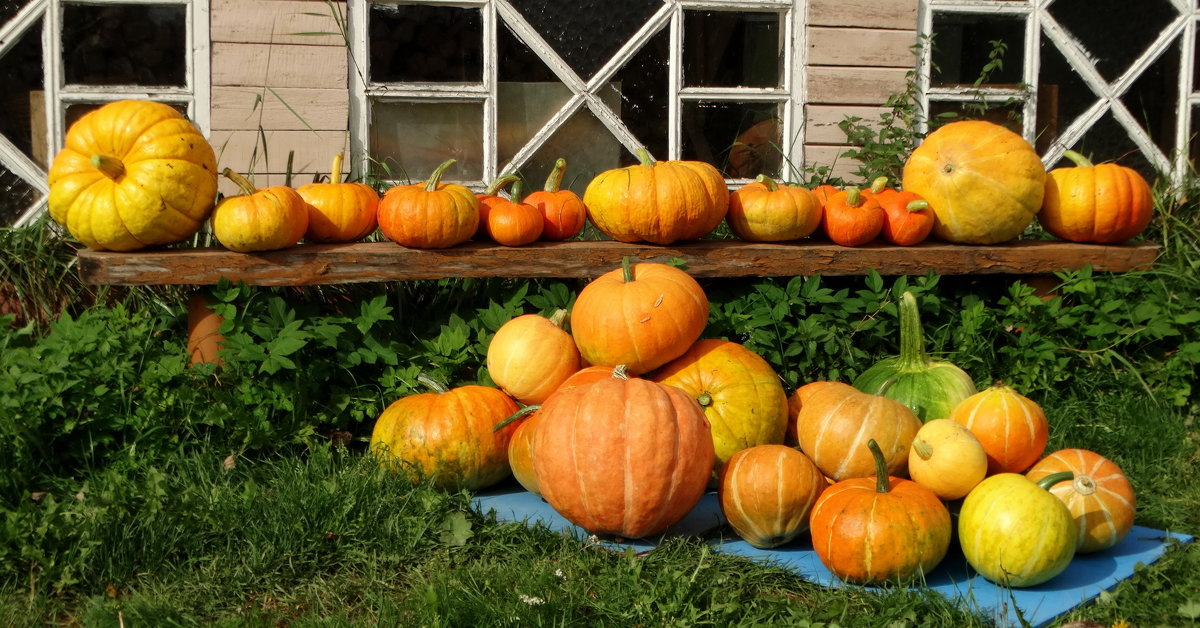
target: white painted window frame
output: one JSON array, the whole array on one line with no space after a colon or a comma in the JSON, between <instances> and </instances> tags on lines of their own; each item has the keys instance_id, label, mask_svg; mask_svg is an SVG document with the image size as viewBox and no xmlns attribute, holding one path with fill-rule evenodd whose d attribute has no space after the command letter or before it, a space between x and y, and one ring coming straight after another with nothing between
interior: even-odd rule
<instances>
[{"instance_id":1,"label":"white painted window frame","mask_svg":"<svg viewBox=\"0 0 1200 628\"><path fill-rule=\"evenodd\" d=\"M210 0L32 0L14 18L0 28L0 41L15 42L41 19L43 23L42 39L44 78L43 83L46 118L48 155L54 156L64 145L66 132L65 111L70 104L112 101L124 98L147 99L186 106L190 118L207 137L210 130L211 98L211 79ZM185 60L185 87L161 88L141 86L74 86L65 84L61 42L64 7L68 4L113 5L187 5L185 33L187 56ZM42 193L42 197L19 218L13 226L22 226L34 222L46 209L48 189L46 171L0 135L0 161L13 172Z\"/></svg>"},{"instance_id":2,"label":"white painted window frame","mask_svg":"<svg viewBox=\"0 0 1200 628\"><path fill-rule=\"evenodd\" d=\"M633 152L643 147L615 113L603 103L598 93L649 39L668 28L670 37L668 121L668 155L656 158L679 159L681 152L681 120L683 103L709 100L776 102L782 107L783 166L804 164L804 63L807 48L803 45L807 4L801 0L664 0L661 8L631 37L595 75L585 80L577 74L507 0L403 0L403 4L411 4L480 9L483 27L483 78L479 84L421 83L376 83L365 80L369 74L368 5L397 1L347 0L352 59L350 117L352 152L361 172L369 169L369 139L371 101L388 99L430 102L478 102L483 104L482 180L459 182L481 190L486 182L514 171L535 153L555 131L586 106L627 150ZM777 88L686 88L682 86L682 46L684 9L779 12L782 51L781 86ZM499 163L497 141L497 113L496 34L501 18L574 94L507 163ZM736 186L746 179L730 180Z\"/></svg>"},{"instance_id":3,"label":"white painted window frame","mask_svg":"<svg viewBox=\"0 0 1200 628\"><path fill-rule=\"evenodd\" d=\"M1191 114L1194 107L1200 106L1200 95L1192 81L1197 27L1200 12L1194 0L1169 0L1180 13L1120 77L1110 82L1099 73L1083 46L1048 11L1054 0L1032 0L997 2L993 0L919 0L919 34L932 34L935 14L958 13L980 15L1003 15L1023 18L1026 22L1022 79L1028 90L1003 89L984 86L978 89L958 87L936 87L931 85L931 60L929 54L923 54L920 64L920 85L924 110L928 112L930 101L970 101L979 96L990 102L1002 102L1010 98L1023 99L1023 135L1032 142L1036 134L1037 86L1040 66L1040 41L1043 34L1054 44L1087 85L1099 95L1089 108L1066 126L1042 156L1043 163L1050 168L1107 113L1111 112L1150 164L1179 182L1189 171L1188 143L1191 133ZM1157 146L1120 99L1141 75L1177 41L1181 42L1179 77L1179 97L1176 110L1178 121L1173 153L1169 156Z\"/></svg>"}]
</instances>

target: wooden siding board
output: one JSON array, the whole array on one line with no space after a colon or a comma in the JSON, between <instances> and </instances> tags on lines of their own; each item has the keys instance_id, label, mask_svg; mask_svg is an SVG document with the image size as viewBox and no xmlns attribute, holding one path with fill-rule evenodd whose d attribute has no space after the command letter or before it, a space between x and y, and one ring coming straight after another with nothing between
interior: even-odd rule
<instances>
[{"instance_id":1,"label":"wooden siding board","mask_svg":"<svg viewBox=\"0 0 1200 628\"><path fill-rule=\"evenodd\" d=\"M844 143L847 139L845 134L838 125L848 117L861 118L861 123L877 127L882 114L892 111L885 107L860 106L818 105L809 105L806 109L806 141L811 144L835 144Z\"/></svg>"},{"instance_id":2,"label":"wooden siding board","mask_svg":"<svg viewBox=\"0 0 1200 628\"><path fill-rule=\"evenodd\" d=\"M211 33L213 42L238 43L266 43L335 46L345 48L345 43L328 4L309 0L274 0L269 2L238 0L211 0ZM345 24L345 2L339 2L333 4Z\"/></svg>"},{"instance_id":3,"label":"wooden siding board","mask_svg":"<svg viewBox=\"0 0 1200 628\"><path fill-rule=\"evenodd\" d=\"M808 0L808 23L812 25L835 26L855 26L867 28L905 29L916 31L918 16L918 0Z\"/></svg>"},{"instance_id":4,"label":"wooden siding board","mask_svg":"<svg viewBox=\"0 0 1200 628\"><path fill-rule=\"evenodd\" d=\"M810 66L807 70L808 103L821 104L880 105L887 102L890 95L904 91L907 70L903 68L849 67L831 66Z\"/></svg>"},{"instance_id":5,"label":"wooden siding board","mask_svg":"<svg viewBox=\"0 0 1200 628\"><path fill-rule=\"evenodd\" d=\"M228 130L241 130L262 128L266 130L306 130L310 128L317 130L344 130L347 126L349 99L347 88L329 89L305 88L274 88L270 91L261 88L232 86L215 86L212 91L212 108L211 125L213 129Z\"/></svg>"},{"instance_id":6,"label":"wooden siding board","mask_svg":"<svg viewBox=\"0 0 1200 628\"><path fill-rule=\"evenodd\" d=\"M262 140L257 130L213 130L210 141L217 152L219 167L228 167L243 173L249 171L276 174L285 172L289 151L295 151L292 169L297 181L310 182L312 173L316 172L327 173L333 156L339 151L349 151L347 133L343 131L263 131L268 151L264 154Z\"/></svg>"},{"instance_id":7,"label":"wooden siding board","mask_svg":"<svg viewBox=\"0 0 1200 628\"><path fill-rule=\"evenodd\" d=\"M284 44L232 43L218 42L213 44L212 61L212 86L291 87L302 88L347 89L348 73L347 53L343 47Z\"/></svg>"},{"instance_id":8,"label":"wooden siding board","mask_svg":"<svg viewBox=\"0 0 1200 628\"><path fill-rule=\"evenodd\" d=\"M918 41L914 30L871 30L860 28L834 27L809 27L807 31L808 61L810 65L818 66L827 65L911 68L915 66L916 60L911 48Z\"/></svg>"},{"instance_id":9,"label":"wooden siding board","mask_svg":"<svg viewBox=\"0 0 1200 628\"><path fill-rule=\"evenodd\" d=\"M840 178L852 184L865 183L854 171L860 166L860 162L842 156L843 153L852 147L845 145L827 145L805 144L805 161L807 166L827 166L831 168L830 176Z\"/></svg>"}]
</instances>

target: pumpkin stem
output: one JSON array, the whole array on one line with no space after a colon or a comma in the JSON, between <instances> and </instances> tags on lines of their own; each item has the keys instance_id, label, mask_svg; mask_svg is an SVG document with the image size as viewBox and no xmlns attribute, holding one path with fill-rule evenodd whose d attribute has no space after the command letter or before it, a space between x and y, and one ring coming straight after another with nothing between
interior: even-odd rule
<instances>
[{"instance_id":1,"label":"pumpkin stem","mask_svg":"<svg viewBox=\"0 0 1200 628\"><path fill-rule=\"evenodd\" d=\"M543 189L546 192L554 193L559 191L561 187L561 183L564 175L566 164L565 158L558 158L555 163L553 168L547 178Z\"/></svg>"},{"instance_id":2,"label":"pumpkin stem","mask_svg":"<svg viewBox=\"0 0 1200 628\"><path fill-rule=\"evenodd\" d=\"M344 157L344 153L340 151L333 157L330 174L330 184L339 184L342 180L342 171L341 173Z\"/></svg>"},{"instance_id":3,"label":"pumpkin stem","mask_svg":"<svg viewBox=\"0 0 1200 628\"><path fill-rule=\"evenodd\" d=\"M556 326L560 328L564 327L569 312L564 308L557 308L549 318L549 321Z\"/></svg>"},{"instance_id":4,"label":"pumpkin stem","mask_svg":"<svg viewBox=\"0 0 1200 628\"><path fill-rule=\"evenodd\" d=\"M541 404L533 404L522 408L521 408L501 421L496 424L493 429L493 433L498 432L512 423L527 415L537 411L541 408Z\"/></svg>"},{"instance_id":5,"label":"pumpkin stem","mask_svg":"<svg viewBox=\"0 0 1200 628\"><path fill-rule=\"evenodd\" d=\"M864 201L860 189L856 187L848 187L846 190L846 205L853 208L860 207Z\"/></svg>"},{"instance_id":6,"label":"pumpkin stem","mask_svg":"<svg viewBox=\"0 0 1200 628\"><path fill-rule=\"evenodd\" d=\"M1094 167L1094 164L1090 160L1080 153L1073 150L1066 150L1063 154L1063 156L1072 162L1078 167Z\"/></svg>"},{"instance_id":7,"label":"pumpkin stem","mask_svg":"<svg viewBox=\"0 0 1200 628\"><path fill-rule=\"evenodd\" d=\"M928 367L930 360L925 351L923 333L921 325L918 305L915 297L910 291L906 291L901 295L900 306L900 352L897 366L900 371L916 371L923 370Z\"/></svg>"},{"instance_id":8,"label":"pumpkin stem","mask_svg":"<svg viewBox=\"0 0 1200 628\"><path fill-rule=\"evenodd\" d=\"M1073 471L1062 471L1048 475L1037 482L1037 485L1044 490L1048 490L1054 485L1060 482L1072 480L1074 477Z\"/></svg>"},{"instance_id":9,"label":"pumpkin stem","mask_svg":"<svg viewBox=\"0 0 1200 628\"><path fill-rule=\"evenodd\" d=\"M436 190L441 178L447 169L452 165L456 163L455 159L451 158L439 165L431 175L425 185L425 191L431 192Z\"/></svg>"},{"instance_id":10,"label":"pumpkin stem","mask_svg":"<svg viewBox=\"0 0 1200 628\"><path fill-rule=\"evenodd\" d=\"M504 187L513 182L519 180L519 176L515 174L508 174L495 179L492 183L488 185L484 192L486 195L493 196L497 195Z\"/></svg>"},{"instance_id":11,"label":"pumpkin stem","mask_svg":"<svg viewBox=\"0 0 1200 628\"><path fill-rule=\"evenodd\" d=\"M930 208L928 201L922 200L915 200L908 203L905 207L906 211L913 213L921 211Z\"/></svg>"},{"instance_id":12,"label":"pumpkin stem","mask_svg":"<svg viewBox=\"0 0 1200 628\"><path fill-rule=\"evenodd\" d=\"M624 380L628 380L629 377L628 372L628 366L625 364L621 364L614 367L613 370L612 377Z\"/></svg>"},{"instance_id":13,"label":"pumpkin stem","mask_svg":"<svg viewBox=\"0 0 1200 628\"><path fill-rule=\"evenodd\" d=\"M438 394L443 394L449 391L449 388L443 383L424 373L419 373L416 380Z\"/></svg>"},{"instance_id":14,"label":"pumpkin stem","mask_svg":"<svg viewBox=\"0 0 1200 628\"><path fill-rule=\"evenodd\" d=\"M869 189L872 194L879 194L886 189L889 179L887 176L881 176L874 179Z\"/></svg>"},{"instance_id":15,"label":"pumpkin stem","mask_svg":"<svg viewBox=\"0 0 1200 628\"><path fill-rule=\"evenodd\" d=\"M769 192L773 192L777 190L778 186L777 182L770 177L764 174L760 174L756 177L756 181L763 184Z\"/></svg>"},{"instance_id":16,"label":"pumpkin stem","mask_svg":"<svg viewBox=\"0 0 1200 628\"><path fill-rule=\"evenodd\" d=\"M255 187L250 181L240 174L234 171L231 168L227 167L222 170L222 175L234 182L245 195L253 195L256 191Z\"/></svg>"},{"instance_id":17,"label":"pumpkin stem","mask_svg":"<svg viewBox=\"0 0 1200 628\"><path fill-rule=\"evenodd\" d=\"M702 408L706 408L712 405L713 400L709 392L702 392L696 399L698 403Z\"/></svg>"},{"instance_id":18,"label":"pumpkin stem","mask_svg":"<svg viewBox=\"0 0 1200 628\"><path fill-rule=\"evenodd\" d=\"M92 154L90 161L91 165L111 180L116 180L123 176L125 172L125 168L123 163L119 158L108 155L100 154Z\"/></svg>"},{"instance_id":19,"label":"pumpkin stem","mask_svg":"<svg viewBox=\"0 0 1200 628\"><path fill-rule=\"evenodd\" d=\"M510 192L510 200L515 203L519 203L523 189L524 181L518 178L512 185Z\"/></svg>"},{"instance_id":20,"label":"pumpkin stem","mask_svg":"<svg viewBox=\"0 0 1200 628\"><path fill-rule=\"evenodd\" d=\"M634 281L634 275L631 261L629 256L622 256L622 263L623 279L624 283L630 283Z\"/></svg>"},{"instance_id":21,"label":"pumpkin stem","mask_svg":"<svg viewBox=\"0 0 1200 628\"><path fill-rule=\"evenodd\" d=\"M890 490L890 485L887 464L880 447L874 439L869 439L867 445L871 452L874 459L876 470L876 489L878 493L888 493Z\"/></svg>"},{"instance_id":22,"label":"pumpkin stem","mask_svg":"<svg viewBox=\"0 0 1200 628\"><path fill-rule=\"evenodd\" d=\"M636 154L639 159L641 165L646 166L652 166L656 163L654 159L646 148L643 147L636 150Z\"/></svg>"},{"instance_id":23,"label":"pumpkin stem","mask_svg":"<svg viewBox=\"0 0 1200 628\"><path fill-rule=\"evenodd\" d=\"M929 460L933 454L933 448L927 441L918 438L913 441L912 446L913 449L922 460Z\"/></svg>"}]
</instances>

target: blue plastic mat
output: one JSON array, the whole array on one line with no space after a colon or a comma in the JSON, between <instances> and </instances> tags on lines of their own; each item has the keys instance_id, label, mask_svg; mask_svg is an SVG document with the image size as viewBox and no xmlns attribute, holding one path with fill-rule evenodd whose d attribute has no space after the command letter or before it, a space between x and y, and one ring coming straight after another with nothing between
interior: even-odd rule
<instances>
[{"instance_id":1,"label":"blue plastic mat","mask_svg":"<svg viewBox=\"0 0 1200 628\"><path fill-rule=\"evenodd\" d=\"M998 587L973 572L954 542L945 560L926 579L926 587L989 617L1000 627L1020 625L1015 606L1025 621L1036 627L1044 626L1060 615L1091 600L1133 574L1137 564L1149 564L1162 557L1169 539L1190 543L1194 537L1139 526L1135 526L1121 544L1107 551L1077 556L1063 573L1040 586L1011 590ZM586 540L592 538L587 532L567 521L543 500L513 484L478 494L472 502L481 513L494 512L497 519L547 527ZM815 554L807 537L803 535L803 541L770 550L757 549L733 536L712 541L715 550L743 556L752 560L768 562L793 571L806 580L828 587L852 587L833 576ZM715 493L708 493L686 518L655 539L628 540L607 538L596 539L600 544L616 549L631 548L639 552L651 551L663 540L672 536L706 536L718 531L725 524Z\"/></svg>"}]
</instances>

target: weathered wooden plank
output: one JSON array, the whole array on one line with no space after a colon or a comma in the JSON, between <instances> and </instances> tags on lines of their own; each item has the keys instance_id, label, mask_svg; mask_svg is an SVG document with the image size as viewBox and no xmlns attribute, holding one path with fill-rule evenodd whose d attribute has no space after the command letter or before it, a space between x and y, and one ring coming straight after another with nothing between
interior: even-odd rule
<instances>
[{"instance_id":1,"label":"weathered wooden plank","mask_svg":"<svg viewBox=\"0 0 1200 628\"><path fill-rule=\"evenodd\" d=\"M808 24L813 25L846 26L916 30L918 0L808 0Z\"/></svg>"},{"instance_id":2,"label":"weathered wooden plank","mask_svg":"<svg viewBox=\"0 0 1200 628\"><path fill-rule=\"evenodd\" d=\"M348 140L346 131L264 131L262 138L256 130L240 131L213 130L209 139L217 154L219 166L232 168L240 172L285 173L289 150L294 152L292 171L298 179L308 181L315 172L327 173L333 156L340 151L348 151ZM266 140L267 152L263 151L263 136Z\"/></svg>"},{"instance_id":3,"label":"weathered wooden plank","mask_svg":"<svg viewBox=\"0 0 1200 628\"><path fill-rule=\"evenodd\" d=\"M306 45L345 46L345 41L338 31L338 26L327 3L315 3L310 0L280 0L269 2L248 2L244 0L211 0L211 28L212 42L297 44ZM345 24L345 2L337 2L332 4Z\"/></svg>"},{"instance_id":4,"label":"weathered wooden plank","mask_svg":"<svg viewBox=\"0 0 1200 628\"><path fill-rule=\"evenodd\" d=\"M178 249L122 253L82 250L78 253L80 274L87 283L133 285L158 284L212 284L224 277L254 285L317 285L463 277L592 278L618 267L623 256L665 264L676 257L686 262L686 270L695 277L756 277L866 274L871 268L888 275L923 275L931 270L940 274L1033 274L1080 268L1089 263L1097 271L1125 271L1151 265L1159 252L1157 244L1093 245L1038 241L1020 241L998 246L973 246L927 243L908 248L874 244L851 248L815 241L775 244L711 240L660 246L602 241L539 243L522 247L506 247L476 242L441 250L410 249L390 242L359 243L336 245L304 245L280 251L252 254L233 253L223 249Z\"/></svg>"},{"instance_id":5,"label":"weathered wooden plank","mask_svg":"<svg viewBox=\"0 0 1200 628\"><path fill-rule=\"evenodd\" d=\"M843 157L843 153L852 147L846 145L813 145L805 144L805 160L806 166L826 166L831 168L830 176L838 177L850 183L862 183L854 172L860 165L858 161Z\"/></svg>"},{"instance_id":6,"label":"weathered wooden plank","mask_svg":"<svg viewBox=\"0 0 1200 628\"><path fill-rule=\"evenodd\" d=\"M826 104L883 105L891 94L903 92L905 88L905 68L842 67L833 66L809 66L807 70L807 103Z\"/></svg>"},{"instance_id":7,"label":"weathered wooden plank","mask_svg":"<svg viewBox=\"0 0 1200 628\"><path fill-rule=\"evenodd\" d=\"M877 127L881 115L891 110L884 107L858 106L818 105L807 105L806 114L805 141L810 144L835 144L844 143L848 138L838 125L848 117L860 118L863 123Z\"/></svg>"},{"instance_id":8,"label":"weathered wooden plank","mask_svg":"<svg viewBox=\"0 0 1200 628\"><path fill-rule=\"evenodd\" d=\"M240 43L214 42L212 46L211 73L213 86L292 87L346 89L348 78L348 63L346 49L340 46L313 46L309 45Z\"/></svg>"},{"instance_id":9,"label":"weathered wooden plank","mask_svg":"<svg viewBox=\"0 0 1200 628\"><path fill-rule=\"evenodd\" d=\"M894 67L909 69L915 67L916 58L910 49L918 41L914 30L887 30L850 27L813 27L807 28L808 64L813 65Z\"/></svg>"},{"instance_id":10,"label":"weathered wooden plank","mask_svg":"<svg viewBox=\"0 0 1200 628\"><path fill-rule=\"evenodd\" d=\"M273 88L269 90L259 87L214 86L212 90L211 128L223 130L241 130L262 128L266 130L306 130L310 128L317 130L343 130L347 128L349 101L348 91L344 86L335 89L299 88Z\"/></svg>"}]
</instances>

